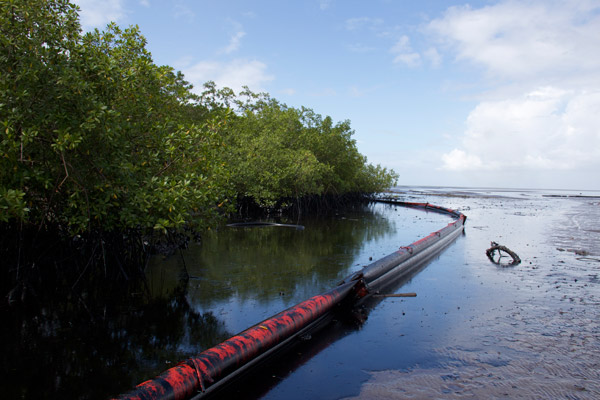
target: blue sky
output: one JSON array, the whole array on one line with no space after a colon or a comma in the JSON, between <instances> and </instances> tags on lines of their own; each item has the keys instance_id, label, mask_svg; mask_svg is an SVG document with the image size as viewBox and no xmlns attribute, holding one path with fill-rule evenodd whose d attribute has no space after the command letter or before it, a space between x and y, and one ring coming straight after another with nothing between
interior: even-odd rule
<instances>
[{"instance_id":1,"label":"blue sky","mask_svg":"<svg viewBox=\"0 0 600 400\"><path fill-rule=\"evenodd\" d=\"M292 107L304 106L338 121L350 119L359 149L370 161L398 171L401 185L476 186L575 189L600 189L600 0L457 1L353 0L257 0L253 1L205 0L78 0L84 30L102 28L111 20L123 27L138 24L156 63L180 70L199 91L207 79L239 91L243 84L258 92L263 91Z\"/></svg>"}]
</instances>

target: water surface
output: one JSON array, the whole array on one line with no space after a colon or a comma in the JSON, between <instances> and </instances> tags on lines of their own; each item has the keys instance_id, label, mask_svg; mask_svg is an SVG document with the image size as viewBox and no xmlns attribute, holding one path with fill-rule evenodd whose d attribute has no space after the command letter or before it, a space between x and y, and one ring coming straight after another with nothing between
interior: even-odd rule
<instances>
[{"instance_id":1,"label":"water surface","mask_svg":"<svg viewBox=\"0 0 600 400\"><path fill-rule=\"evenodd\" d=\"M460 210L468 216L465 233L395 291L417 293L417 298L384 298L367 305L359 321L338 320L278 361L259 370L251 381L233 389L236 398L292 399L389 398L590 398L600 398L600 247L600 192L586 192L412 187L395 190L400 200L426 202ZM50 296L59 289L52 286L36 307L2 309L2 376L0 384L8 398L75 398L102 399L128 390L138 383L284 309L334 286L339 280L367 264L448 224L449 216L377 203L341 211L336 215L279 222L304 225L303 231L284 227L238 228L222 227L204 237L202 242L167 258L157 256L148 267L146 284L123 291L118 286L89 290L81 295ZM484 252L492 241L508 246L524 261L518 266L500 267L489 262Z\"/></svg>"},{"instance_id":2,"label":"water surface","mask_svg":"<svg viewBox=\"0 0 600 400\"><path fill-rule=\"evenodd\" d=\"M201 313L210 313L219 317L229 332L237 333L287 308L333 287L346 276L368 264L446 225L451 219L447 216L436 213L383 204L372 204L339 211L336 215L306 218L293 222L300 223L303 229L275 226L269 227L235 228L223 227L204 236L201 244L192 246L179 257L172 257L166 260L156 259L149 271L151 288L161 286L169 274L174 283L184 275L190 276L187 286L187 298L192 308Z\"/></svg>"}]
</instances>

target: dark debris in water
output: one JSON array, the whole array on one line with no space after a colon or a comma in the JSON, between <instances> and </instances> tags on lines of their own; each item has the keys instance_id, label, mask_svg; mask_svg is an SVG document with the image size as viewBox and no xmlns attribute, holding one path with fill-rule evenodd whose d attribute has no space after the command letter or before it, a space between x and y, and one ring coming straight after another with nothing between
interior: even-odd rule
<instances>
[{"instance_id":1,"label":"dark debris in water","mask_svg":"<svg viewBox=\"0 0 600 400\"><path fill-rule=\"evenodd\" d=\"M491 247L486 250L486 254L489 259L494 263L499 265L508 266L517 265L521 263L521 259L515 252L511 250L507 247L499 244L495 242L491 242ZM509 262L504 261L508 256L513 260Z\"/></svg>"}]
</instances>

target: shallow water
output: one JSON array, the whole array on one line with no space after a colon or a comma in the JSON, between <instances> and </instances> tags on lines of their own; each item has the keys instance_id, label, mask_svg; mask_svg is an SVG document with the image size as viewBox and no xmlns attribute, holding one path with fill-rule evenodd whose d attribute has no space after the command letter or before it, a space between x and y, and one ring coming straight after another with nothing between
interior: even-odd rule
<instances>
[{"instance_id":1,"label":"shallow water","mask_svg":"<svg viewBox=\"0 0 600 400\"><path fill-rule=\"evenodd\" d=\"M399 306L406 314L396 326L398 333L395 341L388 341L380 345L421 351L423 355L407 362L399 360L393 367L381 366L364 369L369 376L353 399L381 398L386 399L415 398L553 398L594 399L600 397L600 289L597 278L600 270L600 203L598 198L544 197L547 192L532 191L504 193L480 191L461 198L446 196L443 189L424 195L409 192L403 196L461 209L469 216L466 235L401 290L423 293L428 301L421 297L399 304L386 300L370 315L369 323L380 324L398 314L394 308ZM524 263L511 267L498 267L487 260L484 251L491 240L504 244L519 254ZM443 285L439 280L440 275L446 277Z\"/></svg>"},{"instance_id":2,"label":"shallow water","mask_svg":"<svg viewBox=\"0 0 600 400\"><path fill-rule=\"evenodd\" d=\"M396 194L401 200L425 202L460 210L468 216L465 233L395 292L417 292L417 298L384 298L366 305L364 322L338 320L233 390L236 398L294 399L385 398L600 398L600 378L600 197L566 197L571 196L599 196L598 192L576 192L486 189L398 188ZM330 217L277 222L304 225L304 230L282 227L222 228L205 237L202 243L169 258L156 257L148 269L148 289L119 296L101 293L68 303L46 304L39 312L1 316L11 325L3 324L3 377L0 383L9 398L104 398L130 389L134 385L288 307L334 286L340 279L363 266L446 225L451 219L441 214L381 204L350 209ZM492 264L484 253L492 241L508 246L524 261L518 266L502 267Z\"/></svg>"},{"instance_id":3,"label":"shallow water","mask_svg":"<svg viewBox=\"0 0 600 400\"><path fill-rule=\"evenodd\" d=\"M169 274L174 282L184 274L188 274L187 298L192 308L202 314L210 313L219 317L228 332L237 333L287 308L335 286L344 278L365 265L398 249L399 243L408 244L446 225L451 219L447 216L436 213L383 204L371 204L341 211L337 215L315 218L305 218L299 221L304 229L274 226L243 228L224 227L203 237L202 244L192 246L183 253L183 257L172 257L166 260L157 259L150 267L149 274L151 288L161 286Z\"/></svg>"},{"instance_id":4,"label":"shallow water","mask_svg":"<svg viewBox=\"0 0 600 400\"><path fill-rule=\"evenodd\" d=\"M232 394L240 397L269 399L474 398L558 398L591 399L600 397L600 321L598 273L600 269L600 199L594 198L598 193L480 189L402 188L396 194L401 200L430 203L460 210L468 216L465 234L395 292L417 292L417 298L387 298L368 306L366 322L358 324L336 323L275 365L256 375L254 383L247 383ZM279 287L292 301L277 301L277 289L268 296L276 299L271 303L258 293L270 290L268 285L241 302L237 293L228 303L210 306L233 318L226 318L233 333L251 325L243 316L246 310L265 309L262 319L335 283L338 279L374 260L445 225L449 220L442 215L379 205L371 209L390 225L374 240L363 240L347 259L341 253L322 256L314 265L343 260L327 273L306 283ZM492 241L505 245L521 256L522 264L503 268L491 263L484 254ZM205 307L200 300L191 300L199 308ZM301 251L311 253L310 244Z\"/></svg>"}]
</instances>

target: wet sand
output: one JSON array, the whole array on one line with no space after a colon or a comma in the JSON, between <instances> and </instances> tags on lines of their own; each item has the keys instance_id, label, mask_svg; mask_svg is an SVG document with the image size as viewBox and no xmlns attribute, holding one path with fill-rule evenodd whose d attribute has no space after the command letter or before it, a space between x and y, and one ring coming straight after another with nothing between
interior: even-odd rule
<instances>
[{"instance_id":1,"label":"wet sand","mask_svg":"<svg viewBox=\"0 0 600 400\"><path fill-rule=\"evenodd\" d=\"M461 210L468 216L466 233L462 245L449 251L440 257L441 262L449 256L464 255L463 265L454 265L457 278L447 283L455 288L438 295L437 303L429 308L422 307L416 302L402 304L403 312L420 314L421 325L416 327L416 336L425 338L432 335L441 335L443 339L432 340L428 351L435 362L421 364L419 360L401 369L365 370L369 379L360 387L360 393L346 399L455 399L462 398L599 399L600 392L600 198L583 194L567 197L562 194L528 191L450 191L442 189L409 189L396 195L406 201L424 201ZM517 266L503 267L491 264L484 254L492 240L507 246L518 254L523 261ZM425 313L438 315L436 321L430 324ZM445 297L452 294L452 307L445 307ZM439 323L444 318L453 319L449 327ZM428 277L416 276L415 284ZM388 306L395 300L386 298Z\"/></svg>"}]
</instances>

